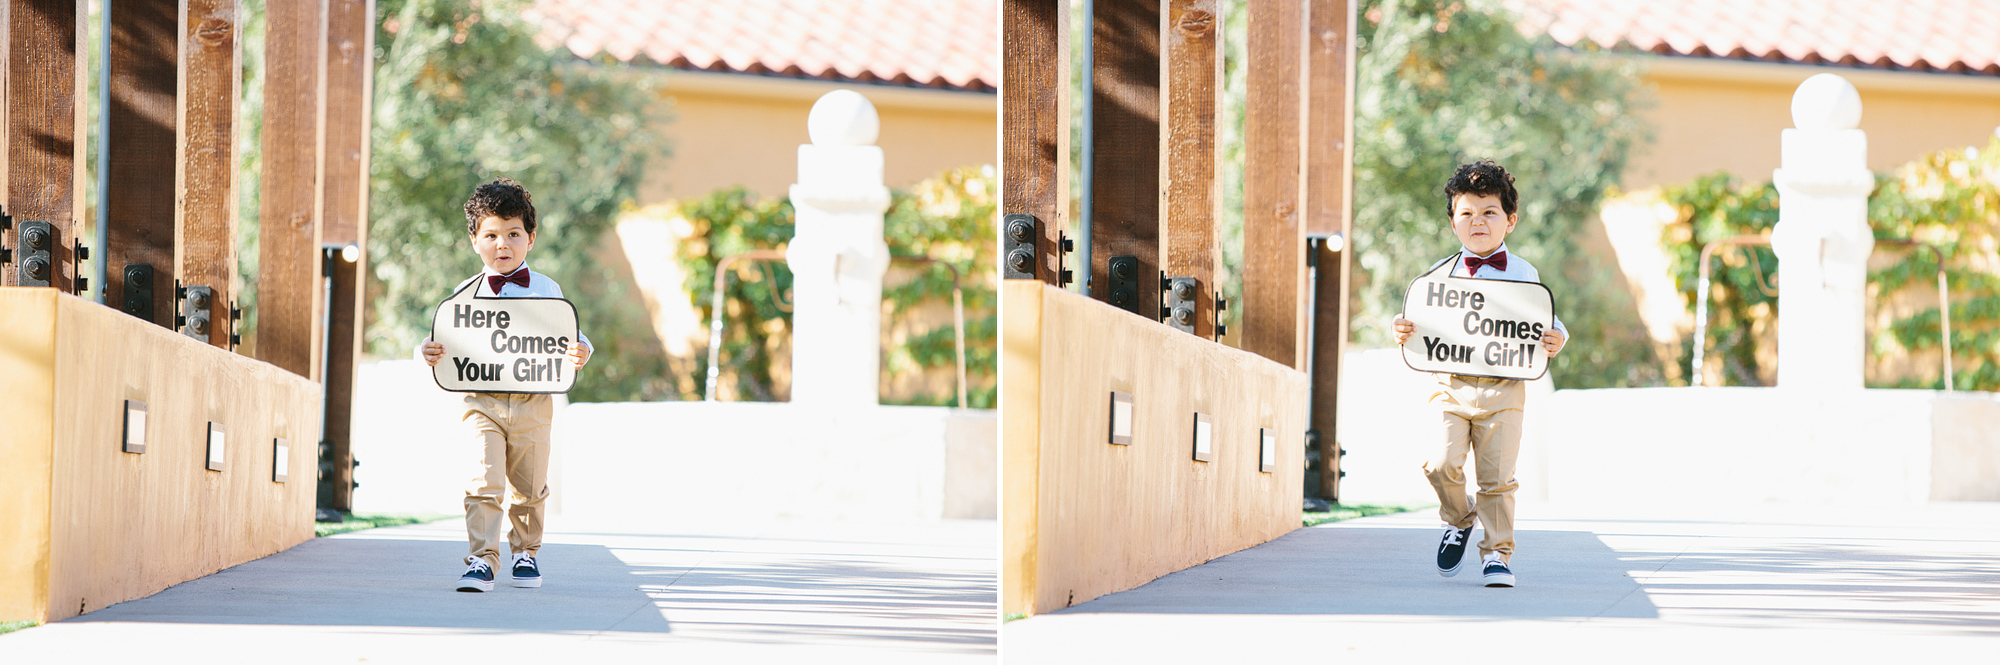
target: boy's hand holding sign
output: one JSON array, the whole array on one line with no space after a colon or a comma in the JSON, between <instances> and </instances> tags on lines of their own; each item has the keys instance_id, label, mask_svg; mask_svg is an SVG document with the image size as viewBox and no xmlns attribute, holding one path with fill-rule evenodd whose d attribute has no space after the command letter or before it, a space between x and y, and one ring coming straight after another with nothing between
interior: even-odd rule
<instances>
[{"instance_id":1,"label":"boy's hand holding sign","mask_svg":"<svg viewBox=\"0 0 2000 665\"><path fill-rule=\"evenodd\" d=\"M447 391L493 393L564 393L571 389L576 376L574 353L578 336L578 319L573 303L561 298L475 298L476 283L470 283L441 304L433 316L432 340L442 345L447 356L431 367L438 385Z\"/></svg>"},{"instance_id":2,"label":"boy's hand holding sign","mask_svg":"<svg viewBox=\"0 0 2000 665\"><path fill-rule=\"evenodd\" d=\"M1414 281L1406 295L1403 318L1413 325L1409 341L1402 345L1404 359L1411 369L1467 376L1528 380L1540 378L1549 369L1543 335L1554 329L1553 301L1549 289L1539 283L1490 279L1473 279L1449 276L1450 260Z\"/></svg>"}]
</instances>

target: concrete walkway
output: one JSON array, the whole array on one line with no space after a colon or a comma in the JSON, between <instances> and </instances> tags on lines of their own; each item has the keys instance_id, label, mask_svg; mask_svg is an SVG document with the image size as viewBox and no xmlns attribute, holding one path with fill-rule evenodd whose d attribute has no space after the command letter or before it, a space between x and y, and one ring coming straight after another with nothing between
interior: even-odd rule
<instances>
[{"instance_id":1,"label":"concrete walkway","mask_svg":"<svg viewBox=\"0 0 2000 665\"><path fill-rule=\"evenodd\" d=\"M497 662L524 663L754 663L777 662L988 663L995 661L996 527L993 521L950 521L920 524L778 523L754 526L692 525L662 533L564 532L547 534L541 558L547 582L541 589L512 589L503 574L494 593L455 593L465 544L462 520L365 531L309 541L290 550L73 619L0 636L0 663L212 662L399 663Z\"/></svg>"},{"instance_id":2,"label":"concrete walkway","mask_svg":"<svg viewBox=\"0 0 2000 665\"><path fill-rule=\"evenodd\" d=\"M1442 530L1433 511L1361 519L1297 531L1275 541L1061 611L1007 623L1002 629L1002 657L1006 663L1231 663L1264 662L1392 663L1812 663L1993 662L2000 651L2000 504L1937 503L1895 509L1763 505L1748 509L1609 510L1522 504L1513 564L1521 586L1510 589L1480 587L1476 557L1453 579L1438 576L1431 558Z\"/></svg>"}]
</instances>

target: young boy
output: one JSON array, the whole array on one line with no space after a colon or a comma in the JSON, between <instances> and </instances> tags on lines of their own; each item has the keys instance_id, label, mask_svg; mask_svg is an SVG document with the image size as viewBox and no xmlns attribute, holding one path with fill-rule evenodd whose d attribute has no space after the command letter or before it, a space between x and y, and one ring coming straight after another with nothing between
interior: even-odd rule
<instances>
[{"instance_id":1,"label":"young boy","mask_svg":"<svg viewBox=\"0 0 2000 665\"><path fill-rule=\"evenodd\" d=\"M511 576L513 587L540 587L541 576L535 556L540 547L544 528L544 501L548 495L547 470L553 402L549 394L463 393L463 420L478 467L464 498L470 554L456 590L466 592L492 591L497 566L503 491L512 484L512 505L505 511L513 524L507 538L512 551ZM472 247L484 265L482 273L460 284L453 293L476 281L476 297L562 297L561 287L551 279L526 267L526 258L536 239L536 214L529 192L510 179L503 178L478 186L464 208ZM578 342L567 351L576 368L581 368L593 353L591 343L579 333ZM417 350L428 365L435 366L447 351L441 343L428 339Z\"/></svg>"},{"instance_id":2,"label":"young boy","mask_svg":"<svg viewBox=\"0 0 2000 665\"><path fill-rule=\"evenodd\" d=\"M1520 380L1463 376L1435 373L1438 386L1428 400L1440 411L1445 433L1442 449L1423 466L1427 477L1437 493L1446 530L1436 555L1437 572L1446 577L1455 576L1464 558L1465 542L1476 522L1486 525L1481 545L1485 587L1514 587L1515 579L1508 564L1513 552L1514 476L1527 390ZM1539 282L1537 270L1524 259L1508 255L1503 239L1515 228L1518 197L1513 177L1495 162L1485 160L1459 166L1445 187L1452 230L1463 246L1448 274L1454 277ZM1551 359L1564 347L1567 334L1559 317L1539 341ZM1469 451L1476 459L1479 491L1476 505L1465 493L1463 463ZM1414 324L1399 314L1391 325L1398 345L1406 342L1414 331Z\"/></svg>"}]
</instances>

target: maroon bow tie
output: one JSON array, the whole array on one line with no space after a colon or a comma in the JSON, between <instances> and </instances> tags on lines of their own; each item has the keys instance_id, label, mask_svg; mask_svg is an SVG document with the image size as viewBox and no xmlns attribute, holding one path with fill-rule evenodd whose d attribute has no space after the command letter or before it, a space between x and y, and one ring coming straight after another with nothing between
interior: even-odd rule
<instances>
[{"instance_id":1,"label":"maroon bow tie","mask_svg":"<svg viewBox=\"0 0 2000 665\"><path fill-rule=\"evenodd\" d=\"M1507 252L1501 251L1484 258L1468 255L1463 258L1469 276L1473 275L1478 267L1485 265L1501 271L1506 270L1507 260Z\"/></svg>"},{"instance_id":2,"label":"maroon bow tie","mask_svg":"<svg viewBox=\"0 0 2000 665\"><path fill-rule=\"evenodd\" d=\"M530 272L523 267L518 269L508 276L490 275L486 277L490 290L494 295L498 295L503 285L510 282L526 288L530 283Z\"/></svg>"}]
</instances>

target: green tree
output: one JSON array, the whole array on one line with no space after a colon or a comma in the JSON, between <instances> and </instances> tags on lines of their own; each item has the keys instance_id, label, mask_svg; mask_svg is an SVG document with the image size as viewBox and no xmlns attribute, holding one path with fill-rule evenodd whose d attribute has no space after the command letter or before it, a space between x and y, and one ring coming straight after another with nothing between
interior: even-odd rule
<instances>
[{"instance_id":1,"label":"green tree","mask_svg":"<svg viewBox=\"0 0 2000 665\"><path fill-rule=\"evenodd\" d=\"M1657 384L1663 379L1658 363L1629 361L1653 356L1628 294L1610 278L1616 271L1586 252L1581 243L1599 206L1625 166L1630 149L1648 132L1635 112L1642 97L1630 68L1598 56L1596 47L1566 48L1545 36L1526 37L1517 27L1518 19L1495 2L1476 0L1367 0L1360 9L1355 117L1353 252L1357 254L1355 337L1361 344L1388 345L1387 322L1399 310L1407 283L1425 268L1459 248L1450 229L1442 185L1458 164L1491 157L1515 175L1520 193L1519 224L1508 240L1509 247L1537 265L1571 334L1574 351L1557 356L1551 371L1559 387L1599 387Z\"/></svg>"},{"instance_id":2,"label":"green tree","mask_svg":"<svg viewBox=\"0 0 2000 665\"><path fill-rule=\"evenodd\" d=\"M634 197L646 158L664 150L659 138L649 130L649 110L657 96L649 78L627 75L626 67L609 58L588 63L535 44L536 28L519 16L528 3L520 0L379 0L378 7L370 237L375 319L367 343L373 353L400 358L427 335L431 312L456 284L480 269L469 247L461 206L477 184L501 176L513 177L533 193L540 223L531 265L565 285L565 295L577 304L582 327L596 346L596 356L569 396L580 401L651 399L669 393L662 352L642 314L624 306L629 297L609 267L591 257L617 212Z\"/></svg>"}]
</instances>

